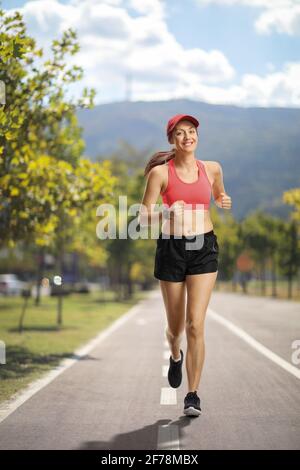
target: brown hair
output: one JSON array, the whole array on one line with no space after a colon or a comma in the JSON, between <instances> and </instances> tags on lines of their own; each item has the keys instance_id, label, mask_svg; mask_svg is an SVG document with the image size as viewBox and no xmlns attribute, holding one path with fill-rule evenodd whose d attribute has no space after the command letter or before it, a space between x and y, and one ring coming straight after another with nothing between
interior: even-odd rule
<instances>
[{"instance_id":1,"label":"brown hair","mask_svg":"<svg viewBox=\"0 0 300 470\"><path fill-rule=\"evenodd\" d=\"M144 172L144 176L146 177L147 175L153 167L163 164L175 157L175 155L176 149L174 148L168 151L161 151L157 152L151 157L146 166Z\"/></svg>"}]
</instances>

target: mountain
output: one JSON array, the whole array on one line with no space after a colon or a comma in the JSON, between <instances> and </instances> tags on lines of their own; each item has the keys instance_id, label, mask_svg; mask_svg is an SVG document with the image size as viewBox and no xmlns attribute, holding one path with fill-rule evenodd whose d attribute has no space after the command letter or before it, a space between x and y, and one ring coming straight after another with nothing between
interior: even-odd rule
<instances>
[{"instance_id":1,"label":"mountain","mask_svg":"<svg viewBox=\"0 0 300 470\"><path fill-rule=\"evenodd\" d=\"M245 108L229 105L214 105L196 101L181 99L168 101L150 102L143 101L133 102L127 101L98 105L93 109L82 109L78 111L79 122L83 129L83 136L86 142L86 153L92 160L108 158L110 154L124 152L124 159L128 159L128 147L136 152L136 158L142 168L154 152L171 148L164 133L168 119L175 114L182 113L195 115L201 123L198 129L199 140L195 158L203 160L216 160L222 165L225 189L232 198L232 212L239 220L251 211L260 208L272 214L286 218L291 210L290 206L285 205L281 201L283 191L300 186L300 108L271 108L253 107Z\"/></svg>"}]
</instances>

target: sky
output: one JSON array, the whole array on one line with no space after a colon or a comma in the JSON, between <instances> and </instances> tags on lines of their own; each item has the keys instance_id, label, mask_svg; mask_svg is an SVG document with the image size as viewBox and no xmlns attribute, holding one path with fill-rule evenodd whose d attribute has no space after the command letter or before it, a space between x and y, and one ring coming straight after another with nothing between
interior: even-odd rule
<instances>
[{"instance_id":1,"label":"sky","mask_svg":"<svg viewBox=\"0 0 300 470\"><path fill-rule=\"evenodd\" d=\"M36 39L39 47L43 47L46 58L50 52L51 40L59 38L64 30L71 27L77 31L81 52L69 60L69 65L76 63L84 68L84 79L74 87L74 93L79 93L84 86L96 88L95 104L118 102L127 99L134 101L152 101L185 98L215 104L230 104L245 107L300 107L300 0L30 0L1 0L2 7L8 12L17 9L23 14L30 35Z\"/></svg>"}]
</instances>

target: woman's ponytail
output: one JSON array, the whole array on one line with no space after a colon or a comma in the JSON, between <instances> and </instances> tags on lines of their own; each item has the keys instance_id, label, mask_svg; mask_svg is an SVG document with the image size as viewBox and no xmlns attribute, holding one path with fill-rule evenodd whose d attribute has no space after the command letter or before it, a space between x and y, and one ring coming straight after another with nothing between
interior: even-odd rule
<instances>
[{"instance_id":1,"label":"woman's ponytail","mask_svg":"<svg viewBox=\"0 0 300 470\"><path fill-rule=\"evenodd\" d=\"M176 149L174 148L169 151L163 151L157 152L151 157L146 166L144 172L144 176L148 176L147 175L153 167L163 164L175 157L175 155Z\"/></svg>"}]
</instances>

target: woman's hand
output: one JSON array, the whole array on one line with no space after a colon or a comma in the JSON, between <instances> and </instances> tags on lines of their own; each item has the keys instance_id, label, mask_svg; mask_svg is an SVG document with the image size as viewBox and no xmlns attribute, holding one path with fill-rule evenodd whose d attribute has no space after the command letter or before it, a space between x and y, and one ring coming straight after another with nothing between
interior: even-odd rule
<instances>
[{"instance_id":1,"label":"woman's hand","mask_svg":"<svg viewBox=\"0 0 300 470\"><path fill-rule=\"evenodd\" d=\"M182 200L177 200L171 205L169 209L170 213L170 218L171 220L175 220L182 219L184 212L184 208L185 202Z\"/></svg>"},{"instance_id":2,"label":"woman's hand","mask_svg":"<svg viewBox=\"0 0 300 470\"><path fill-rule=\"evenodd\" d=\"M222 192L218 198L219 206L220 207L224 209L231 209L232 204L231 201L231 197L226 194L227 193Z\"/></svg>"}]
</instances>

